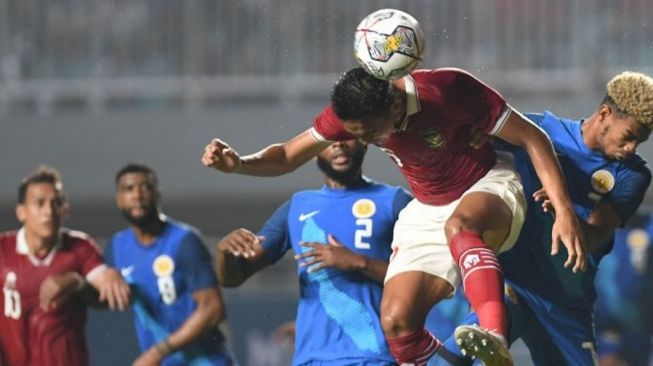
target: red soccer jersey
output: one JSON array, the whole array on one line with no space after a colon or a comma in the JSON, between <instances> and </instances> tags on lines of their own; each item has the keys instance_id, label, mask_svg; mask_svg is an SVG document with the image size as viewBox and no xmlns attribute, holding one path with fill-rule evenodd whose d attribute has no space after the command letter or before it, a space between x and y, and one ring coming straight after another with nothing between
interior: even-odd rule
<instances>
[{"instance_id":1,"label":"red soccer jersey","mask_svg":"<svg viewBox=\"0 0 653 366\"><path fill-rule=\"evenodd\" d=\"M25 365L80 366L89 364L85 335L86 307L80 300L73 298L55 310L43 311L39 306L39 293L40 285L47 276L71 271L75 271L88 278L101 271L104 267L103 260L98 247L90 237L80 232L64 230L60 242L46 257L40 260L28 252L23 231L0 233L0 284L3 290L0 294L0 303L3 307L3 311L0 315L0 365L21 366Z\"/></svg>"},{"instance_id":2,"label":"red soccer jersey","mask_svg":"<svg viewBox=\"0 0 653 366\"><path fill-rule=\"evenodd\" d=\"M385 145L379 147L393 158L406 178L416 198L422 202L433 205L443 205L458 199L462 194L487 173L496 161L496 154L489 143L478 149L470 147L471 133L473 126L490 134L496 134L505 122L510 110L502 96L481 81L463 70L446 68L433 70L418 70L405 77L407 97L407 116L400 129L393 132ZM354 139L344 128L330 105L315 118L311 132L316 139L332 141Z\"/></svg>"}]
</instances>

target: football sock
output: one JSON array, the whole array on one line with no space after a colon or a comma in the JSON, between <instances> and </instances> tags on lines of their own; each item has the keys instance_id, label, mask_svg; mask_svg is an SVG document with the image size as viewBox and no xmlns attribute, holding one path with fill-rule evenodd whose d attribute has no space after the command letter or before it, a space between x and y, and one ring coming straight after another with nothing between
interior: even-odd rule
<instances>
[{"instance_id":1,"label":"football sock","mask_svg":"<svg viewBox=\"0 0 653 366\"><path fill-rule=\"evenodd\" d=\"M407 364L412 364L418 366L425 365L428 360L438 349L441 345L441 342L425 329L402 336L395 337L387 339L391 353L400 365Z\"/></svg>"},{"instance_id":2,"label":"football sock","mask_svg":"<svg viewBox=\"0 0 653 366\"><path fill-rule=\"evenodd\" d=\"M505 338L507 334L507 317L503 302L503 278L501 269L496 256L490 247L485 244L477 232L459 232L451 238L450 249L454 259L459 266L465 293L472 307L477 313L481 327L499 334Z\"/></svg>"}]
</instances>

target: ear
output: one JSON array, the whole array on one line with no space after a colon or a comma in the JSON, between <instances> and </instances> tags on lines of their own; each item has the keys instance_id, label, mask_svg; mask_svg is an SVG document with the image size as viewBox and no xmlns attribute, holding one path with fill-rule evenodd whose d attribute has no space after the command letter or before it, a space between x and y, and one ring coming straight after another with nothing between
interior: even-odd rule
<instances>
[{"instance_id":1,"label":"ear","mask_svg":"<svg viewBox=\"0 0 653 366\"><path fill-rule=\"evenodd\" d=\"M15 210L16 216L18 220L21 224L25 221L27 214L25 206L22 204L17 204Z\"/></svg>"},{"instance_id":2,"label":"ear","mask_svg":"<svg viewBox=\"0 0 653 366\"><path fill-rule=\"evenodd\" d=\"M597 113L599 117L600 118L598 118L601 124L604 124L605 122L608 118L613 112L611 107L606 104L601 104L598 109Z\"/></svg>"}]
</instances>

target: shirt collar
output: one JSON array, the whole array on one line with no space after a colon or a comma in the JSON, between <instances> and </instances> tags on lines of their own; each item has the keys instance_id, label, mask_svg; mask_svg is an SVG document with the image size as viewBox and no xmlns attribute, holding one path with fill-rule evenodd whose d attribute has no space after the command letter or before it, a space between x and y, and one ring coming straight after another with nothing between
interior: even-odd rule
<instances>
[{"instance_id":1,"label":"shirt collar","mask_svg":"<svg viewBox=\"0 0 653 366\"><path fill-rule=\"evenodd\" d=\"M54 246L50 251L43 259L39 259L31 253L28 245L26 239L24 226L17 232L16 247L16 252L21 255L26 255L33 265L38 266L49 266L52 262L56 253L61 245L61 236L58 237L57 241Z\"/></svg>"},{"instance_id":2,"label":"shirt collar","mask_svg":"<svg viewBox=\"0 0 653 366\"><path fill-rule=\"evenodd\" d=\"M419 99L418 91L414 80L410 74L403 78L405 83L406 103L406 115L403 122L399 128L399 131L405 131L408 126L409 117L415 114L420 111L421 107Z\"/></svg>"}]
</instances>

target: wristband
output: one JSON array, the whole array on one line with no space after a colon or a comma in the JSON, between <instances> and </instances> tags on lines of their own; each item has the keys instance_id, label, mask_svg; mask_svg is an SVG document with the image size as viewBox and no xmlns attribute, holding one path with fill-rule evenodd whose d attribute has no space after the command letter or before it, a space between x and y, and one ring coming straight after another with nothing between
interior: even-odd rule
<instances>
[{"instance_id":1,"label":"wristband","mask_svg":"<svg viewBox=\"0 0 653 366\"><path fill-rule=\"evenodd\" d=\"M174 351L173 350L173 349L169 342L167 338L162 341L158 343L155 344L155 349L158 351L161 356L166 356Z\"/></svg>"}]
</instances>

